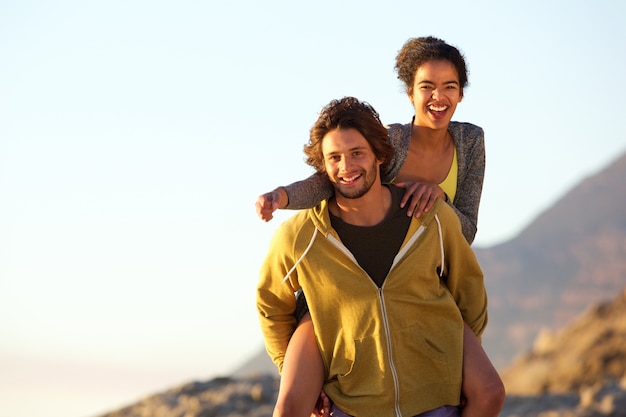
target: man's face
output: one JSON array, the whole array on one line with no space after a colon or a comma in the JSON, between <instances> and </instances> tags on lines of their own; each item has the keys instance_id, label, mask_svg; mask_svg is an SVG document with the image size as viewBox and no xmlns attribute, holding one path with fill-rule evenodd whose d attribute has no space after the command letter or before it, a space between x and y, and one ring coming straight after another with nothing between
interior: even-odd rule
<instances>
[{"instance_id":1,"label":"man's face","mask_svg":"<svg viewBox=\"0 0 626 417\"><path fill-rule=\"evenodd\" d=\"M336 193L348 199L355 199L364 196L377 180L379 175L379 168L382 162L377 160L371 147L363 135L356 129L351 128L347 129L335 129L328 132L323 138L322 146L325 168L330 180L335 187Z\"/></svg>"}]
</instances>

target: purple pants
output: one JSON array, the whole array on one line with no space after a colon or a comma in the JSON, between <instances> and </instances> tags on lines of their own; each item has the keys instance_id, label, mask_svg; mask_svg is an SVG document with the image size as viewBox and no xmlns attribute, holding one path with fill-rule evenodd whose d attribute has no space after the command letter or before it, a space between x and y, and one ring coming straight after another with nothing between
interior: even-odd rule
<instances>
[{"instance_id":1,"label":"purple pants","mask_svg":"<svg viewBox=\"0 0 626 417\"><path fill-rule=\"evenodd\" d=\"M460 408L453 406L444 406L436 409L425 412L413 417L460 417ZM333 403L330 409L330 417L352 417L338 409Z\"/></svg>"}]
</instances>

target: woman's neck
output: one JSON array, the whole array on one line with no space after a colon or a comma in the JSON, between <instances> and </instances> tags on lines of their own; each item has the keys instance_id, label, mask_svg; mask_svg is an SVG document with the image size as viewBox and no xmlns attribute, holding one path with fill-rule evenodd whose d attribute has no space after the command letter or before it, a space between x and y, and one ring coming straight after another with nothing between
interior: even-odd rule
<instances>
[{"instance_id":1,"label":"woman's neck","mask_svg":"<svg viewBox=\"0 0 626 417\"><path fill-rule=\"evenodd\" d=\"M411 135L411 141L419 144L419 147L425 151L435 151L435 152L447 149L452 142L452 138L447 128L445 129L433 129L428 127L413 125Z\"/></svg>"}]
</instances>

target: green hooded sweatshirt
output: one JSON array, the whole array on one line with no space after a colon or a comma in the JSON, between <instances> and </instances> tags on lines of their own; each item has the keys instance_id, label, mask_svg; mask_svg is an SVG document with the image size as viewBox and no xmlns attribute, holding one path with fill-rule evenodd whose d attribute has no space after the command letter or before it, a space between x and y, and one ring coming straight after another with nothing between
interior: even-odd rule
<instances>
[{"instance_id":1,"label":"green hooded sweatshirt","mask_svg":"<svg viewBox=\"0 0 626 417\"><path fill-rule=\"evenodd\" d=\"M382 286L378 287L358 264L331 226L326 199L314 208L301 211L283 223L276 231L261 270L257 293L257 306L267 351L280 370L289 340L296 326L296 320L293 315L296 303L294 293L301 289L306 297L326 375L324 390L342 411L357 417L411 416L446 405L459 405L461 394L464 320L479 337L487 324L487 300L482 271L471 248L462 234L459 219L451 207L439 199L430 211L412 220L403 243Z\"/></svg>"}]
</instances>

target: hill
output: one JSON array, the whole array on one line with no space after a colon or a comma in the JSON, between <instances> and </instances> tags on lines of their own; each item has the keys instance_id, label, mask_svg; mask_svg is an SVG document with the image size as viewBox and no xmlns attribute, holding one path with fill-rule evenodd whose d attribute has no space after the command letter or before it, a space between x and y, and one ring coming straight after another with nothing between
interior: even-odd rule
<instances>
[{"instance_id":1,"label":"hill","mask_svg":"<svg viewBox=\"0 0 626 417\"><path fill-rule=\"evenodd\" d=\"M602 171L585 179L539 216L515 238L505 243L488 248L474 248L484 272L489 298L489 323L483 339L484 346L498 369L507 365L518 354L530 348L535 337L544 329L558 330L592 304L613 297L626 283L626 180L626 153ZM521 195L519 205L528 196Z\"/></svg>"},{"instance_id":2,"label":"hill","mask_svg":"<svg viewBox=\"0 0 626 417\"><path fill-rule=\"evenodd\" d=\"M546 331L538 336L532 349L521 355L508 367L501 374L507 390L507 396L501 417L529 417L534 416L577 417L626 416L626 287L612 300L596 304L562 330L555 332Z\"/></svg>"},{"instance_id":3,"label":"hill","mask_svg":"<svg viewBox=\"0 0 626 417\"><path fill-rule=\"evenodd\" d=\"M578 391L586 387L591 387L606 381L619 381L626 376L626 288L611 301L593 305L582 315L565 328L557 332L545 331L538 336L532 349L519 356L514 362L501 373L508 393L518 395L534 395L548 393L560 394Z\"/></svg>"}]
</instances>

